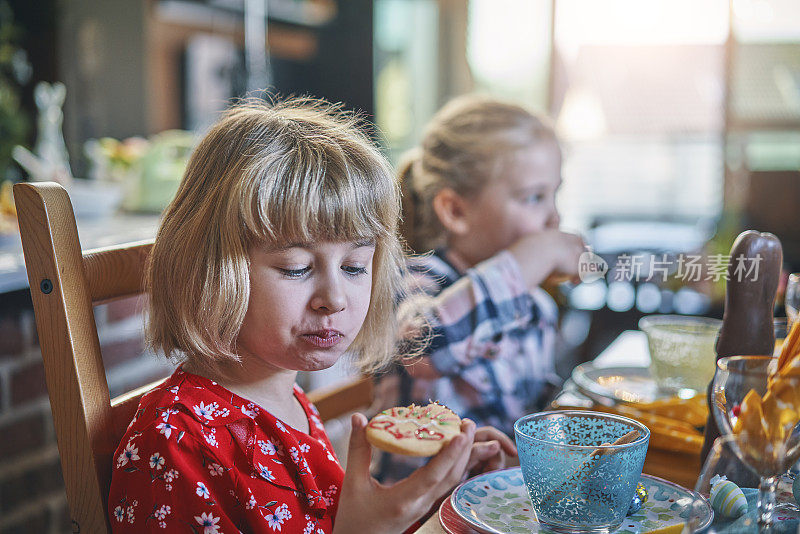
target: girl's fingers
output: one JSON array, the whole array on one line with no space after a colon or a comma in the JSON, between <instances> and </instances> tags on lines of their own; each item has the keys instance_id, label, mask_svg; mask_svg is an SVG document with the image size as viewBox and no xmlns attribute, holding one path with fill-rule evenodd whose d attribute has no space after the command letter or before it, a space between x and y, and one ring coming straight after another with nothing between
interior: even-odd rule
<instances>
[{"instance_id":1,"label":"girl's fingers","mask_svg":"<svg viewBox=\"0 0 800 534\"><path fill-rule=\"evenodd\" d=\"M436 485L432 488L432 492L437 498L450 490L460 482L467 471L467 466L469 462L474 441L475 423L468 419L464 419L461 426L462 434L468 436L468 444L460 453L449 472L447 476L440 479Z\"/></svg>"},{"instance_id":2,"label":"girl's fingers","mask_svg":"<svg viewBox=\"0 0 800 534\"><path fill-rule=\"evenodd\" d=\"M495 440L499 443L504 453L514 456L517 456L517 450L512 439L504 433L494 427L486 426L477 429L475 435L475 442L481 442Z\"/></svg>"},{"instance_id":3,"label":"girl's fingers","mask_svg":"<svg viewBox=\"0 0 800 534\"><path fill-rule=\"evenodd\" d=\"M371 447L366 438L366 429L367 421L364 415L357 413L352 415L351 420L352 427L349 444L346 475L358 478L370 477L369 469L372 455Z\"/></svg>"},{"instance_id":4,"label":"girl's fingers","mask_svg":"<svg viewBox=\"0 0 800 534\"><path fill-rule=\"evenodd\" d=\"M486 472L504 468L506 465L505 458L503 454L499 454L489 459L484 467L483 471Z\"/></svg>"},{"instance_id":5,"label":"girl's fingers","mask_svg":"<svg viewBox=\"0 0 800 534\"><path fill-rule=\"evenodd\" d=\"M468 466L469 470L480 464L488 463L493 457L500 456L501 451L501 447L498 441L492 440L493 441L477 442L473 444Z\"/></svg>"},{"instance_id":6,"label":"girl's fingers","mask_svg":"<svg viewBox=\"0 0 800 534\"><path fill-rule=\"evenodd\" d=\"M483 446L483 449L477 452L473 451L473 455L471 459L469 468L470 472L486 472L506 467L505 455L499 442L493 440L481 444L477 444L473 447ZM489 446L494 444L494 448Z\"/></svg>"},{"instance_id":7,"label":"girl's fingers","mask_svg":"<svg viewBox=\"0 0 800 534\"><path fill-rule=\"evenodd\" d=\"M427 500L428 496L437 492L437 487L443 481L453 479L453 473L464 458L468 459L474 435L474 422L465 427L462 422L462 433L456 436L435 456L424 466L418 469L407 478L396 485L403 488L409 498L424 496ZM456 476L460 478L461 472Z\"/></svg>"}]
</instances>

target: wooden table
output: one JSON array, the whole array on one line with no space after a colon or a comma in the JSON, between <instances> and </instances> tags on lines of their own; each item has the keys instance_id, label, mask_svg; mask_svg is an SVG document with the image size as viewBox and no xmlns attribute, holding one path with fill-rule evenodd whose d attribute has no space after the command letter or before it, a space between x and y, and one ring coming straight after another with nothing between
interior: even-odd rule
<instances>
[{"instance_id":1,"label":"wooden table","mask_svg":"<svg viewBox=\"0 0 800 534\"><path fill-rule=\"evenodd\" d=\"M416 532L416 534L446 534L439 521L438 512L430 517Z\"/></svg>"},{"instance_id":2,"label":"wooden table","mask_svg":"<svg viewBox=\"0 0 800 534\"><path fill-rule=\"evenodd\" d=\"M653 449L648 451L647 457L643 471L649 474L670 480L691 489L695 484L701 467L699 456ZM649 365L649 353L645 334L640 331L625 331L600 354L593 362L599 366L638 365L644 366ZM439 524L438 512L432 515L416 532L420 534L445 534L444 528Z\"/></svg>"}]
</instances>

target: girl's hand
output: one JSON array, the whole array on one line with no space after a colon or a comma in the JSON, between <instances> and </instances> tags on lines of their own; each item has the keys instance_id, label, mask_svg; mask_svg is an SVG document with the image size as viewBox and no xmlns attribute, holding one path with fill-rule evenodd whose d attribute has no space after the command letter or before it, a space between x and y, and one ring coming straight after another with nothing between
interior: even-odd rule
<instances>
[{"instance_id":1,"label":"girl's hand","mask_svg":"<svg viewBox=\"0 0 800 534\"><path fill-rule=\"evenodd\" d=\"M554 229L550 229L542 232L527 235L519 239L507 249L515 257L519 265L526 283L531 290L542 284L549 276L553 275L577 281L580 255L585 251L585 243L580 236Z\"/></svg>"},{"instance_id":2,"label":"girl's hand","mask_svg":"<svg viewBox=\"0 0 800 534\"><path fill-rule=\"evenodd\" d=\"M334 524L334 533L368 532L373 533L401 533L425 514L436 501L460 482L471 458L472 446L476 432L474 423L468 419L462 420L461 433L455 437L435 456L425 465L403 480L390 486L380 484L369 473L372 449L366 438L366 418L361 414L354 414L351 419L352 425L347 465ZM485 449L478 457L492 457Z\"/></svg>"},{"instance_id":3,"label":"girl's hand","mask_svg":"<svg viewBox=\"0 0 800 534\"><path fill-rule=\"evenodd\" d=\"M512 440L506 434L495 428L490 426L487 426L476 429L474 441L471 449L470 456L467 468L470 474L477 474L503 468L505 467L506 455L517 456L517 450Z\"/></svg>"}]
</instances>

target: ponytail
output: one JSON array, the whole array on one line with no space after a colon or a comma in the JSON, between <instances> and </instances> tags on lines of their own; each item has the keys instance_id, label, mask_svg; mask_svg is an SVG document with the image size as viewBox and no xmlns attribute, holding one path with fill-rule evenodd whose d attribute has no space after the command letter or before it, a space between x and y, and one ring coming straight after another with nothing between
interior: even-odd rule
<instances>
[{"instance_id":1,"label":"ponytail","mask_svg":"<svg viewBox=\"0 0 800 534\"><path fill-rule=\"evenodd\" d=\"M402 201L402 219L400 225L400 232L410 252L423 252L420 231L420 211L423 207L421 197L414 185L414 176L415 168L419 166L423 151L418 147L408 151L399 164L398 175Z\"/></svg>"},{"instance_id":2,"label":"ponytail","mask_svg":"<svg viewBox=\"0 0 800 534\"><path fill-rule=\"evenodd\" d=\"M445 243L447 235L433 208L434 197L444 188L449 188L464 197L477 194L500 173L499 169L510 154L539 145L554 146L560 152L553 125L545 119L531 113L521 106L478 95L465 95L452 100L436 113L427 126L419 146L405 154L399 167L398 179L402 195L402 220L400 229L408 247L416 253L424 253Z\"/></svg>"}]
</instances>

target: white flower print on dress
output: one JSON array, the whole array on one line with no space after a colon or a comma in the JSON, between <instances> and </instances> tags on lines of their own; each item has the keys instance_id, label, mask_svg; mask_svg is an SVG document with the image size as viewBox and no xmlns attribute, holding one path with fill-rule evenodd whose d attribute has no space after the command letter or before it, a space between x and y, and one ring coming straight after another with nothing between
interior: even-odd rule
<instances>
[{"instance_id":1,"label":"white flower print on dress","mask_svg":"<svg viewBox=\"0 0 800 534\"><path fill-rule=\"evenodd\" d=\"M115 479L111 494L110 521L117 529L122 524L135 531L170 532L184 528L197 534L235 534L238 528L232 526L249 520L258 522L267 534L321 534L331 530L333 508L339 495L326 490L334 484L340 486L341 470L332 468L335 454L322 433L316 431L308 403L300 397L311 426L311 435L297 432L285 420L277 424L274 416L226 391L211 388L208 380L187 375L177 377L182 382L175 394L180 397L180 406L175 404L168 385L142 409L137 422L122 442L117 457L126 449L126 443L137 451L130 450L126 466L114 469ZM247 422L249 444L257 446L249 462L240 462L240 444L224 425L234 420ZM229 518L220 501L235 503L239 510ZM314 478L320 491L304 489L306 477ZM315 506L321 507L318 514L310 511L307 503L310 492ZM315 473L302 472L302 481L295 476L299 470L309 468ZM280 483L282 498L276 494L275 483ZM252 426L250 416L255 415L256 426ZM132 504L132 499L138 499L141 506ZM325 459L329 451L333 458ZM324 502L330 504L325 512Z\"/></svg>"},{"instance_id":2,"label":"white flower print on dress","mask_svg":"<svg viewBox=\"0 0 800 534\"><path fill-rule=\"evenodd\" d=\"M175 469L171 469L165 473L164 476L165 483L165 487L167 491L172 491L173 487L171 483L177 478L179 477L179 472Z\"/></svg>"},{"instance_id":3,"label":"white flower print on dress","mask_svg":"<svg viewBox=\"0 0 800 534\"><path fill-rule=\"evenodd\" d=\"M324 430L324 427L319 417L315 415L312 414L310 418L315 427L320 430Z\"/></svg>"},{"instance_id":4,"label":"white flower print on dress","mask_svg":"<svg viewBox=\"0 0 800 534\"><path fill-rule=\"evenodd\" d=\"M249 510L255 508L256 504L257 504L256 500L254 496L249 488L247 488L250 495L250 497L248 501L245 506L245 508Z\"/></svg>"},{"instance_id":5,"label":"white flower print on dress","mask_svg":"<svg viewBox=\"0 0 800 534\"><path fill-rule=\"evenodd\" d=\"M259 475L266 480L271 481L275 480L275 477L268 468L260 463L258 464L259 470Z\"/></svg>"},{"instance_id":6,"label":"white flower print on dress","mask_svg":"<svg viewBox=\"0 0 800 534\"><path fill-rule=\"evenodd\" d=\"M210 403L206 405L201 401L199 404L194 406L193 409L196 415L211 421L214 419L214 411L218 408L218 404L214 402Z\"/></svg>"},{"instance_id":7,"label":"white flower print on dress","mask_svg":"<svg viewBox=\"0 0 800 534\"><path fill-rule=\"evenodd\" d=\"M335 495L338 493L338 487L335 485L330 485L328 489L324 493L322 497L323 502L325 503L326 507L330 507L333 503Z\"/></svg>"},{"instance_id":8,"label":"white flower print on dress","mask_svg":"<svg viewBox=\"0 0 800 534\"><path fill-rule=\"evenodd\" d=\"M275 455L277 450L274 443L269 439L265 441L263 440L258 440L258 443L263 454L270 455Z\"/></svg>"},{"instance_id":9,"label":"white flower print on dress","mask_svg":"<svg viewBox=\"0 0 800 534\"><path fill-rule=\"evenodd\" d=\"M254 418L258 415L259 411L258 407L253 403L248 403L245 407L244 404L241 408L242 413L250 418Z\"/></svg>"},{"instance_id":10,"label":"white flower print on dress","mask_svg":"<svg viewBox=\"0 0 800 534\"><path fill-rule=\"evenodd\" d=\"M132 501L131 505L127 507L126 512L127 517L127 521L132 524L135 522L135 508L138 504L138 500L133 500L135 501Z\"/></svg>"},{"instance_id":11,"label":"white flower print on dress","mask_svg":"<svg viewBox=\"0 0 800 534\"><path fill-rule=\"evenodd\" d=\"M166 438L170 438L172 430L177 428L172 425L166 422L157 425L156 427L159 431L161 435L162 433Z\"/></svg>"},{"instance_id":12,"label":"white flower print on dress","mask_svg":"<svg viewBox=\"0 0 800 534\"><path fill-rule=\"evenodd\" d=\"M307 523L304 529L303 534L325 534L324 530L320 528L316 528L318 524L316 520L312 520L307 513L305 516Z\"/></svg>"},{"instance_id":13,"label":"white flower print on dress","mask_svg":"<svg viewBox=\"0 0 800 534\"><path fill-rule=\"evenodd\" d=\"M210 493L205 484L201 482L197 482L196 494L202 498L205 499L210 499Z\"/></svg>"},{"instance_id":14,"label":"white flower print on dress","mask_svg":"<svg viewBox=\"0 0 800 534\"><path fill-rule=\"evenodd\" d=\"M266 514L264 517L267 521L270 528L274 530L280 531L283 520L274 514Z\"/></svg>"},{"instance_id":15,"label":"white flower print on dress","mask_svg":"<svg viewBox=\"0 0 800 534\"><path fill-rule=\"evenodd\" d=\"M318 443L321 445L327 456L328 460L333 461L331 462L339 463L336 459L332 454L324 440L320 439L317 439Z\"/></svg>"},{"instance_id":16,"label":"white flower print on dress","mask_svg":"<svg viewBox=\"0 0 800 534\"><path fill-rule=\"evenodd\" d=\"M201 432L205 440L210 446L214 447L218 447L218 443L216 437L216 429L212 428L209 433Z\"/></svg>"},{"instance_id":17,"label":"white flower print on dress","mask_svg":"<svg viewBox=\"0 0 800 534\"><path fill-rule=\"evenodd\" d=\"M219 531L219 526L215 525L220 521L220 517L215 517L210 513L206 514L204 511L200 516L195 516L194 519L203 527L203 534L221 534Z\"/></svg>"},{"instance_id":18,"label":"white flower print on dress","mask_svg":"<svg viewBox=\"0 0 800 534\"><path fill-rule=\"evenodd\" d=\"M310 468L306 459L304 458L302 458L300 467L306 471L311 475L312 474Z\"/></svg>"},{"instance_id":19,"label":"white flower print on dress","mask_svg":"<svg viewBox=\"0 0 800 534\"><path fill-rule=\"evenodd\" d=\"M276 509L274 513L268 514L264 516L267 521L269 526L274 530L280 531L283 523L287 520L292 517L292 515L288 508L287 504L283 503Z\"/></svg>"},{"instance_id":20,"label":"white flower print on dress","mask_svg":"<svg viewBox=\"0 0 800 534\"><path fill-rule=\"evenodd\" d=\"M160 471L165 463L165 459L161 456L159 452L155 452L149 459L149 463L150 467Z\"/></svg>"},{"instance_id":21,"label":"white flower print on dress","mask_svg":"<svg viewBox=\"0 0 800 534\"><path fill-rule=\"evenodd\" d=\"M167 515L169 515L171 511L171 507L168 505L162 505L159 509L154 512L154 517L160 521L163 521Z\"/></svg>"},{"instance_id":22,"label":"white flower print on dress","mask_svg":"<svg viewBox=\"0 0 800 534\"><path fill-rule=\"evenodd\" d=\"M132 462L138 460L139 460L138 452L138 448L134 446L132 442L129 441L125 449L118 458L117 463L117 468L121 467L125 465L130 461Z\"/></svg>"}]
</instances>

